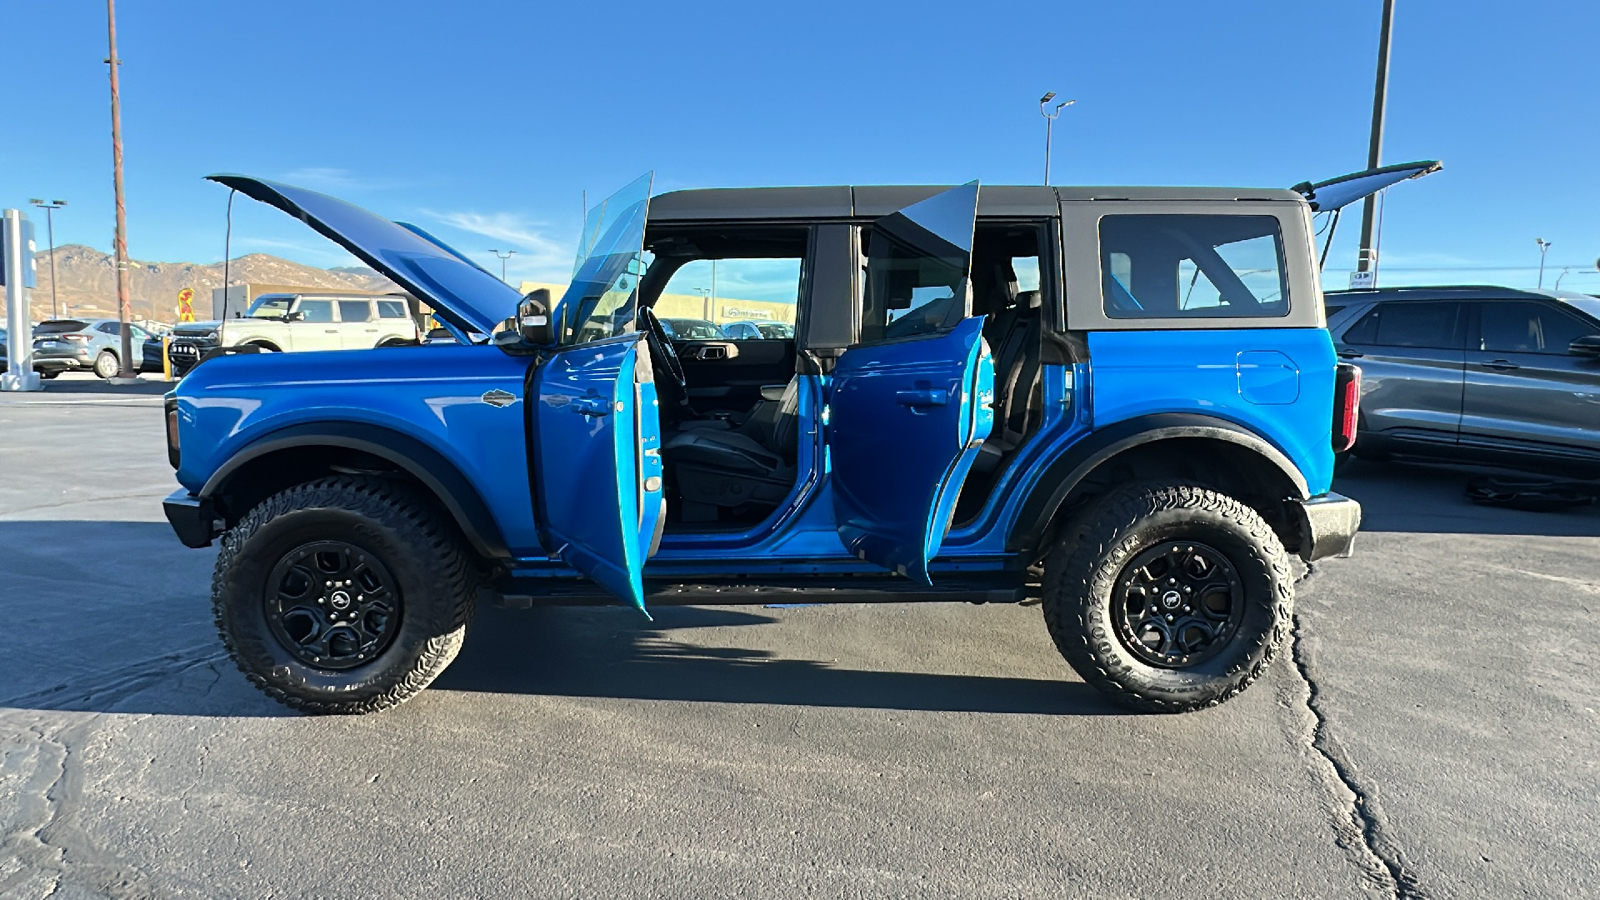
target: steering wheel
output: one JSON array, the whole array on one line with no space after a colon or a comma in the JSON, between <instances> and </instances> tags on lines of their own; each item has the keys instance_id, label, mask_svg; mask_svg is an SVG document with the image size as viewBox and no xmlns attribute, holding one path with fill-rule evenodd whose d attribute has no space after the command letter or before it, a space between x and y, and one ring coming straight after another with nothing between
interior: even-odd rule
<instances>
[{"instance_id":1,"label":"steering wheel","mask_svg":"<svg viewBox=\"0 0 1600 900\"><path fill-rule=\"evenodd\" d=\"M686 377L678 355L664 327L651 308L642 306L636 314L644 332L656 376L658 394L664 410L676 410L680 416L690 412Z\"/></svg>"}]
</instances>

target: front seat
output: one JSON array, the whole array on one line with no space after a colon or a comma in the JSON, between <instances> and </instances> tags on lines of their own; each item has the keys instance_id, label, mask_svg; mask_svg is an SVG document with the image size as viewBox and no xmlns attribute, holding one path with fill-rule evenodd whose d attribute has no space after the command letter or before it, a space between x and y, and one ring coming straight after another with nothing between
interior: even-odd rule
<instances>
[{"instance_id":1,"label":"front seat","mask_svg":"<svg viewBox=\"0 0 1600 900\"><path fill-rule=\"evenodd\" d=\"M741 515L769 510L785 498L795 483L796 436L798 429L798 377L780 389L766 388L776 393L743 424L729 430L683 429L664 440L662 454L668 480L678 494L681 517L684 522L714 522L721 518L722 510Z\"/></svg>"}]
</instances>

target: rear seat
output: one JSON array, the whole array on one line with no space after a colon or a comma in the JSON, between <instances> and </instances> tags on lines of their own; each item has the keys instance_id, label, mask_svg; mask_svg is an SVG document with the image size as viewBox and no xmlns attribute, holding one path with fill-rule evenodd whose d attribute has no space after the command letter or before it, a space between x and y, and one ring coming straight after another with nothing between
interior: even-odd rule
<instances>
[{"instance_id":1,"label":"rear seat","mask_svg":"<svg viewBox=\"0 0 1600 900\"><path fill-rule=\"evenodd\" d=\"M1040 348L1042 335L1042 300L1040 291L1019 292L1010 265L995 266L996 275L989 310L999 308L985 332L992 352L995 368L994 425L990 436L980 447L974 466L980 472L994 472L1026 439L1042 413Z\"/></svg>"}]
</instances>

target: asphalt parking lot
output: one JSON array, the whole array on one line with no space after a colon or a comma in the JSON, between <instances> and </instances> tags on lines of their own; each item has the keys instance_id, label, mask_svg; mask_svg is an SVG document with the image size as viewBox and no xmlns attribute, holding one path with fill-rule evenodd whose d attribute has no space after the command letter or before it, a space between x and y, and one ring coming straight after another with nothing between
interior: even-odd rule
<instances>
[{"instance_id":1,"label":"asphalt parking lot","mask_svg":"<svg viewBox=\"0 0 1600 900\"><path fill-rule=\"evenodd\" d=\"M1535 514L1471 506L1460 473L1357 462L1337 487L1364 502L1367 522L1355 558L1324 562L1301 586L1294 646L1258 686L1219 709L1178 717L1131 716L1103 703L1053 651L1036 607L946 605L662 610L653 624L624 609L482 610L462 656L434 687L395 711L362 718L302 718L258 695L223 655L208 611L212 552L183 549L163 521L158 501L175 486L164 455L158 384L118 389L69 375L39 394L0 394L0 603L8 646L0 658L0 897L432 897L436 896L957 897L1481 897L1590 895L1600 890L1600 734L1594 658L1600 642L1600 510Z\"/></svg>"}]
</instances>

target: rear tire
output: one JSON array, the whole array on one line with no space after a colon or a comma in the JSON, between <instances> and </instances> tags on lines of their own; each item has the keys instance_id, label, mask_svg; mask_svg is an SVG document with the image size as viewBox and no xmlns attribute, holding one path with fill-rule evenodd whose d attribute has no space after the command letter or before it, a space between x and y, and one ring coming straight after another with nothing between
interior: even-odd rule
<instances>
[{"instance_id":1,"label":"rear tire","mask_svg":"<svg viewBox=\"0 0 1600 900\"><path fill-rule=\"evenodd\" d=\"M403 486L377 479L337 476L293 487L263 501L223 536L214 575L212 598L216 623L229 654L248 679L269 696L290 707L312 713L359 714L394 707L424 689L447 667L460 650L471 615L475 584L468 556L451 524Z\"/></svg>"},{"instance_id":2,"label":"rear tire","mask_svg":"<svg viewBox=\"0 0 1600 900\"><path fill-rule=\"evenodd\" d=\"M1245 690L1268 667L1292 625L1293 583L1287 555L1279 539L1257 512L1229 496L1196 485L1134 485L1113 490L1080 515L1046 559L1042 606L1047 627L1059 651L1079 675L1123 706L1146 712L1186 712L1219 704Z\"/></svg>"},{"instance_id":3,"label":"rear tire","mask_svg":"<svg viewBox=\"0 0 1600 900\"><path fill-rule=\"evenodd\" d=\"M94 374L99 377L107 380L116 376L120 370L120 363L117 357L112 351L101 351L96 358L93 368Z\"/></svg>"}]
</instances>

